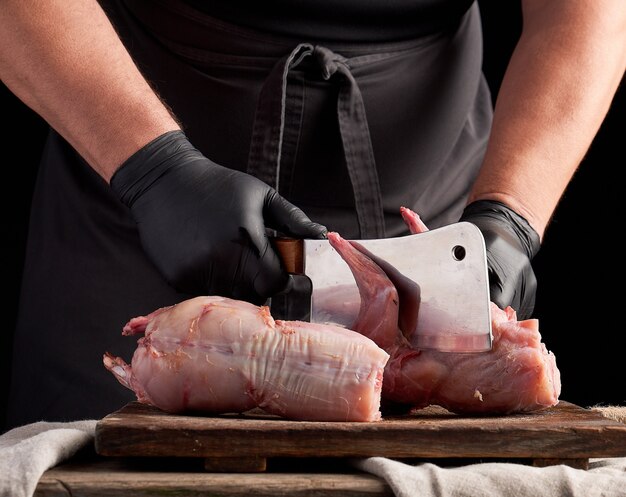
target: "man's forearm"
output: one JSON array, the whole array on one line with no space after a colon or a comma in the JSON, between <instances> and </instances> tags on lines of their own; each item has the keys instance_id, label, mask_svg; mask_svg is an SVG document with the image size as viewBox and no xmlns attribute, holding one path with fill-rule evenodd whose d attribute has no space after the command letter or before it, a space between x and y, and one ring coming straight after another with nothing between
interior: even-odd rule
<instances>
[{"instance_id":1,"label":"man's forearm","mask_svg":"<svg viewBox=\"0 0 626 497\"><path fill-rule=\"evenodd\" d=\"M492 132L483 165L469 200L485 199L500 200L525 217L541 236L563 192L588 149L606 114L626 67L626 5L623 0L523 0L524 28L507 70L497 99Z\"/></svg>"},{"instance_id":2,"label":"man's forearm","mask_svg":"<svg viewBox=\"0 0 626 497\"><path fill-rule=\"evenodd\" d=\"M3 0L0 4L0 77L7 87L58 131L107 182L117 167L134 152L157 136L167 131L178 129L178 125L139 72L96 0Z\"/></svg>"}]
</instances>

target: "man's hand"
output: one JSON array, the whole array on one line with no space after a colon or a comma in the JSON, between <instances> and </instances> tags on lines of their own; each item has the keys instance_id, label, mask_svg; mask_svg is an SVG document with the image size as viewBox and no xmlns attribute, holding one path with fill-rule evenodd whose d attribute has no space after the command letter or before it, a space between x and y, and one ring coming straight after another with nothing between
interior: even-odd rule
<instances>
[{"instance_id":1,"label":"man's hand","mask_svg":"<svg viewBox=\"0 0 626 497\"><path fill-rule=\"evenodd\" d=\"M288 282L288 276L281 268L280 260L270 245L266 232L266 226L291 236L306 238L319 238L325 235L326 229L308 218L302 211L290 203L265 183L247 174L217 165L205 157L191 145L182 131L172 131L162 135L131 156L112 177L111 186L122 201L130 208L137 225L144 250L169 283L184 293L221 295L259 303L284 289Z\"/></svg>"},{"instance_id":2,"label":"man's hand","mask_svg":"<svg viewBox=\"0 0 626 497\"><path fill-rule=\"evenodd\" d=\"M503 309L509 305L515 309L520 320L530 317L534 308L537 283L531 263L532 258L536 255L540 247L540 237L525 219L503 204L496 201L483 200L474 202L467 206L460 220L473 223L481 230L485 239L490 285L491 300Z\"/></svg>"}]
</instances>

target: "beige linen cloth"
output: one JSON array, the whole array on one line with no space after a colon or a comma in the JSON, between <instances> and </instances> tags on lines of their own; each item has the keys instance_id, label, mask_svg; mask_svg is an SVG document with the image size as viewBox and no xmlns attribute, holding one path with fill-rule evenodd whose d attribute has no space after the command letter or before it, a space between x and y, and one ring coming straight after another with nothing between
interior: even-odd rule
<instances>
[{"instance_id":1,"label":"beige linen cloth","mask_svg":"<svg viewBox=\"0 0 626 497\"><path fill-rule=\"evenodd\" d=\"M0 437L0 497L32 497L40 477L46 470L69 458L80 449L93 441L95 432L96 419L63 423L59 422L38 422L22 426L9 431Z\"/></svg>"},{"instance_id":2,"label":"beige linen cloth","mask_svg":"<svg viewBox=\"0 0 626 497\"><path fill-rule=\"evenodd\" d=\"M588 470L575 469L562 465L540 468L511 463L483 463L452 468L443 468L427 462L413 466L386 458L373 457L355 460L351 463L357 468L385 479L397 497L626 497L626 458L592 459ZM0 436L0 497L31 497L42 474L48 469L69 458L81 448L93 442L96 424L96 419L64 423L40 422L16 428ZM626 407L598 408L605 416L626 423Z\"/></svg>"},{"instance_id":3,"label":"beige linen cloth","mask_svg":"<svg viewBox=\"0 0 626 497\"><path fill-rule=\"evenodd\" d=\"M373 457L354 462L355 467L385 479L397 497L626 497L626 458L618 458L591 460L589 470L576 469L563 465L538 468L512 463L483 463L453 468L442 468L430 463L426 463L413 466L389 459L377 457Z\"/></svg>"},{"instance_id":4,"label":"beige linen cloth","mask_svg":"<svg viewBox=\"0 0 626 497\"><path fill-rule=\"evenodd\" d=\"M427 463L411 465L381 457L373 457L352 461L356 468L383 478L392 489L396 497L626 497L626 458L590 459L589 470L575 469L565 465L557 465L540 468L511 463L483 463L451 468L442 468L434 464ZM626 407L593 407L606 417L626 424Z\"/></svg>"}]
</instances>

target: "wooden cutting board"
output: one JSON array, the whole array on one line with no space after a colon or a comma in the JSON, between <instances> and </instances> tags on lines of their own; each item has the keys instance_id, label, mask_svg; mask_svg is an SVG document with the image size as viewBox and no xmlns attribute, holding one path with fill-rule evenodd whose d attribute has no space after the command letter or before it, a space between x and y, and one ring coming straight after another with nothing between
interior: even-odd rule
<instances>
[{"instance_id":1,"label":"wooden cutting board","mask_svg":"<svg viewBox=\"0 0 626 497\"><path fill-rule=\"evenodd\" d=\"M436 459L443 458L514 459L540 466L563 463L576 467L586 467L589 458L626 456L626 425L605 418L599 413L562 401L556 407L534 413L503 416L460 416L434 406L407 415L386 417L381 421L372 423L291 421L258 412L239 415L200 416L167 414L156 408L133 402L99 421L96 428L95 445L97 454L105 456L144 457L197 457L206 459L205 468L214 471L261 471L265 469L266 458L296 457L355 457L378 456L394 458L417 458Z\"/></svg>"}]
</instances>

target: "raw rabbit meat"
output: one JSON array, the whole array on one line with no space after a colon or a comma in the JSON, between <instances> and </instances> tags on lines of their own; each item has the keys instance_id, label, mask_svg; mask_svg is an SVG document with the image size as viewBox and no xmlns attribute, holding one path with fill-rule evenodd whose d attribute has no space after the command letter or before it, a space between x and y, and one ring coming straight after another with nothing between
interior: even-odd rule
<instances>
[{"instance_id":1,"label":"raw rabbit meat","mask_svg":"<svg viewBox=\"0 0 626 497\"><path fill-rule=\"evenodd\" d=\"M533 411L557 405L560 392L560 374L553 356L541 341L537 319L518 321L514 310L510 306L503 310L491 303L493 339L493 346L490 352L468 354L439 352L412 348L409 337L402 332L403 322L415 322L418 306L405 296L402 289L406 287L396 273L386 272L372 260L370 253L356 242L348 242L335 233L330 233L328 237L331 244L348 264L356 280L361 298L360 312L352 328L370 338L392 356L385 367L382 398L398 407L417 408L435 404L457 413L480 413L501 414ZM408 209L402 208L401 213L411 232L417 233L428 230L417 215Z\"/></svg>"},{"instance_id":2,"label":"raw rabbit meat","mask_svg":"<svg viewBox=\"0 0 626 497\"><path fill-rule=\"evenodd\" d=\"M107 353L104 357L104 364L122 384L135 392L139 401L154 405L168 412L196 411L210 413L244 412L255 407L290 419L336 421L374 421L380 419L381 386L384 368L389 356L371 340L360 334L340 327L302 322L274 321L267 308L225 298L208 296L194 298L131 320L123 329L123 335L146 334L138 342L131 366Z\"/></svg>"},{"instance_id":3,"label":"raw rabbit meat","mask_svg":"<svg viewBox=\"0 0 626 497\"><path fill-rule=\"evenodd\" d=\"M381 385L383 399L392 407L415 408L436 404L458 413L509 413L531 411L556 405L560 391L560 376L554 358L541 341L537 320L517 321L513 308L502 310L492 304L493 349L487 353L458 354L414 349L411 345L411 336L402 332L414 328L419 310L419 293L382 261L378 261L356 242L349 242L332 232L329 241L348 264L356 279L361 297L360 312L351 330L327 324L275 321L267 308L220 297L198 297L132 320L123 328L124 335L146 334L139 342L130 367L121 359L105 354L104 363L120 382L135 392L139 400L170 412L195 411L211 413L241 412L257 407L290 419L340 421L372 421L380 419ZM412 233L426 231L426 227L411 210L400 210Z\"/></svg>"}]
</instances>

